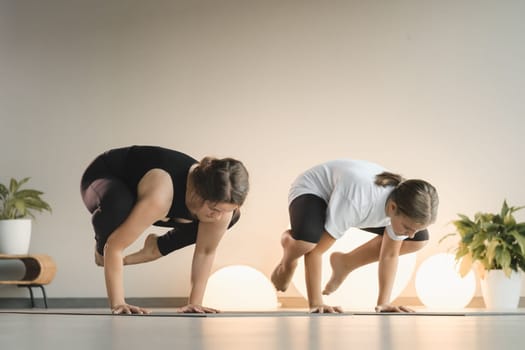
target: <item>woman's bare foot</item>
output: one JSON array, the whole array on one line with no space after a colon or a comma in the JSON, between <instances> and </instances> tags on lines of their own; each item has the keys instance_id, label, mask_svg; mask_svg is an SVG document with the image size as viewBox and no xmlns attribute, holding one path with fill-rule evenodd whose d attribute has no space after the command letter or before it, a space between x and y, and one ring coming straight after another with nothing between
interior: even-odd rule
<instances>
[{"instance_id":1,"label":"woman's bare foot","mask_svg":"<svg viewBox=\"0 0 525 350\"><path fill-rule=\"evenodd\" d=\"M153 261L161 257L162 256L158 248L157 243L158 236L152 233L147 236L144 242L144 247L138 251L129 255L125 256L123 261L124 265L129 265L143 263Z\"/></svg>"},{"instance_id":2,"label":"woman's bare foot","mask_svg":"<svg viewBox=\"0 0 525 350\"><path fill-rule=\"evenodd\" d=\"M332 269L332 275L330 279L326 285L323 291L323 295L328 295L334 292L341 285L348 275L352 270L350 267L345 264L344 259L344 254L339 252L334 252L330 257L330 262Z\"/></svg>"}]
</instances>

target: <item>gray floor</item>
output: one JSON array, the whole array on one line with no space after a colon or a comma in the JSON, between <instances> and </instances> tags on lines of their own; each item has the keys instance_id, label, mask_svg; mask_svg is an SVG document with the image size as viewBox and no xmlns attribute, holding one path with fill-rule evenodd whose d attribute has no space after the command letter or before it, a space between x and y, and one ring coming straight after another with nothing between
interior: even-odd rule
<instances>
[{"instance_id":1,"label":"gray floor","mask_svg":"<svg viewBox=\"0 0 525 350\"><path fill-rule=\"evenodd\" d=\"M223 350L246 349L250 350L291 349L311 350L316 349L454 349L525 349L525 309L512 313L483 312L449 313L442 315L435 313L408 315L385 315L361 313L326 316L311 315L301 312L224 314L212 317L185 316L177 315L165 310L158 311L155 316L114 316L107 314L105 310L84 310L82 314L73 310L34 310L35 314L25 310L6 310L0 312L0 349L7 350L106 349L128 350L143 349L204 349Z\"/></svg>"}]
</instances>

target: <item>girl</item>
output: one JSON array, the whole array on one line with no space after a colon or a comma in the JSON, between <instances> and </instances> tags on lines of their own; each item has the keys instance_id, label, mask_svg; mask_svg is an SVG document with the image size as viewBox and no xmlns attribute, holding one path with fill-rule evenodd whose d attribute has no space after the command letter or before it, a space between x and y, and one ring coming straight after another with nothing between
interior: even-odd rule
<instances>
[{"instance_id":1,"label":"girl","mask_svg":"<svg viewBox=\"0 0 525 350\"><path fill-rule=\"evenodd\" d=\"M86 207L92 214L92 222L95 233L95 262L104 268L107 293L111 310L113 314L150 313L146 309L125 303L123 284L123 265L140 263L155 260L185 246L195 244L191 273L191 291L188 304L179 310L183 312L209 313L218 311L201 305L207 281L218 244L226 230L239 219L239 209L246 197L249 189L248 172L241 162L230 158L216 159L207 157L199 162L187 155L176 151L154 146L133 146L110 150L97 157L86 170L81 181L81 194ZM151 225L165 226L174 228L162 236L149 235L145 241L144 248L124 258L123 251L136 240Z\"/></svg>"},{"instance_id":2,"label":"girl","mask_svg":"<svg viewBox=\"0 0 525 350\"><path fill-rule=\"evenodd\" d=\"M281 240L283 251L282 259L272 274L272 281L278 291L285 291L288 287L297 264L298 259L304 255L306 282L309 306L312 312L327 313L342 312L341 308L323 304L322 294L329 294L336 290L352 270L369 263L379 261L379 291L376 312L404 312L413 311L406 307L398 307L391 305L390 298L398 261L398 256L420 250L428 240L427 226L434 222L437 214L438 198L435 188L424 180L405 180L399 175L388 172L379 165L365 161L343 159L327 162L311 168L298 177L292 185L289 195L289 210L291 229L283 233ZM321 259L324 252L351 227L361 228L379 235L373 239L347 254L333 253L330 259L333 271L330 280L321 292Z\"/></svg>"}]
</instances>

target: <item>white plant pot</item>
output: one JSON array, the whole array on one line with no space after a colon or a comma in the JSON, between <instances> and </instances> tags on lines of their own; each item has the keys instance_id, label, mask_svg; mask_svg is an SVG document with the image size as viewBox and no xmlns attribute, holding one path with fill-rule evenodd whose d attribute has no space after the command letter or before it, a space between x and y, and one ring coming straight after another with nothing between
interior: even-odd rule
<instances>
[{"instance_id":1,"label":"white plant pot","mask_svg":"<svg viewBox=\"0 0 525 350\"><path fill-rule=\"evenodd\" d=\"M480 280L482 293L486 308L495 309L515 309L518 307L521 293L521 273L513 271L509 279L502 270L487 270L485 276L485 278Z\"/></svg>"},{"instance_id":2,"label":"white plant pot","mask_svg":"<svg viewBox=\"0 0 525 350\"><path fill-rule=\"evenodd\" d=\"M12 220L0 220L0 254L26 255L29 251L31 236L31 219L14 219Z\"/></svg>"}]
</instances>

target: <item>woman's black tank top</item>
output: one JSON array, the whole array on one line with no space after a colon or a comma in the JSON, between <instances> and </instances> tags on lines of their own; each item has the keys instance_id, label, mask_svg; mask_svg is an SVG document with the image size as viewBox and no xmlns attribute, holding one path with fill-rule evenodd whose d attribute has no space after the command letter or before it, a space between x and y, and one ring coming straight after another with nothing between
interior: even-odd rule
<instances>
[{"instance_id":1,"label":"woman's black tank top","mask_svg":"<svg viewBox=\"0 0 525 350\"><path fill-rule=\"evenodd\" d=\"M185 198L188 172L191 166L199 161L183 153L177 151L155 146L130 146L132 147L119 148L110 150L104 153L104 157L106 164L113 174L124 182L134 194L136 194L138 183L147 172L152 169L157 168L165 170L171 177L174 190L174 196L172 204L168 214L168 218L180 218L194 220L185 204Z\"/></svg>"}]
</instances>

